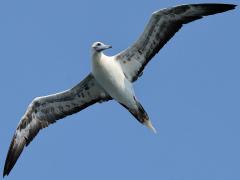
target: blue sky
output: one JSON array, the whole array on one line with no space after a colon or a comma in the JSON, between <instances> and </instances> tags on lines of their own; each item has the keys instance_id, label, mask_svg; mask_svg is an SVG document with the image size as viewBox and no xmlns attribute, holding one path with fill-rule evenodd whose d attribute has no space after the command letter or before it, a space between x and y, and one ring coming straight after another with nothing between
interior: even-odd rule
<instances>
[{"instance_id":1,"label":"blue sky","mask_svg":"<svg viewBox=\"0 0 240 180\"><path fill-rule=\"evenodd\" d=\"M22 154L10 175L6 179L12 180L19 179L85 179L89 180L98 179L136 179L140 180L153 179L176 180L180 179L189 180L215 179L220 180L230 179L235 180L240 179L240 146L239 142L240 134L240 113L239 56L240 26L238 22L240 17L239 8L237 10L209 17L187 25L168 43L146 68L142 77L134 86L137 95L158 131L156 135L138 123L128 112L115 102L95 105L77 114L63 120L42 131L31 144ZM38 1L22 0L24 1L0 1L0 71L1 91L0 96L1 104L0 139L0 168L2 172L7 151L15 129L27 106L34 97L50 94L70 88L80 81L90 70L90 46L92 42L100 40L114 47L105 54L113 55L129 46L139 36L153 11L163 8L184 3L211 2L206 0L186 1L178 0L158 1L154 0L140 1L79 1L46 0ZM226 1L237 4L238 0Z\"/></svg>"}]
</instances>

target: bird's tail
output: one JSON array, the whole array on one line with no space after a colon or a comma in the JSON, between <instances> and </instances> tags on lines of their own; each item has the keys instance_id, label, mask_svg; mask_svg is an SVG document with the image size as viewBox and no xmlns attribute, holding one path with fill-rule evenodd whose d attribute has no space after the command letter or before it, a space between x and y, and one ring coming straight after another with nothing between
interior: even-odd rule
<instances>
[{"instance_id":1,"label":"bird's tail","mask_svg":"<svg viewBox=\"0 0 240 180\"><path fill-rule=\"evenodd\" d=\"M138 109L138 111L136 113L137 117L135 118L141 123L150 129L155 133L156 133L156 130L152 124L150 119L149 118L148 114L146 112L141 104L137 101L136 101Z\"/></svg>"},{"instance_id":2,"label":"bird's tail","mask_svg":"<svg viewBox=\"0 0 240 180\"><path fill-rule=\"evenodd\" d=\"M137 109L131 109L124 105L125 104L120 104L123 106L137 119L140 123L144 125L150 129L155 133L156 133L156 130L152 124L148 116L148 115L141 104L135 99L136 101Z\"/></svg>"}]
</instances>

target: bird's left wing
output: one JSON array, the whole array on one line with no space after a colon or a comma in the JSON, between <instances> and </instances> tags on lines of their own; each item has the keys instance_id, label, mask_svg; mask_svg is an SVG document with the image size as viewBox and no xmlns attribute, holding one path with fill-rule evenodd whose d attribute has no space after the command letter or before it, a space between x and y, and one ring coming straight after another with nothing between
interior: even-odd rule
<instances>
[{"instance_id":1,"label":"bird's left wing","mask_svg":"<svg viewBox=\"0 0 240 180\"><path fill-rule=\"evenodd\" d=\"M198 19L201 19L202 17L219 13L234 9L236 5L228 4L209 4L195 4L183 5L165 9L160 10L153 13L143 33L135 43L124 51L120 53L115 56L116 60L120 62L125 75L128 80L132 82L136 81L141 74L142 74L143 70L147 64L159 51L174 35L183 25Z\"/></svg>"},{"instance_id":2,"label":"bird's left wing","mask_svg":"<svg viewBox=\"0 0 240 180\"><path fill-rule=\"evenodd\" d=\"M73 88L64 92L48 96L37 98L32 101L28 108L26 112L20 121L18 126L14 134L7 156L5 164L4 171L3 175L8 175L19 157L25 146L29 145L29 144L42 128L44 128L60 119L72 114L76 113L93 104L97 102L101 102L113 99L97 84L94 78L90 73L86 78Z\"/></svg>"}]
</instances>

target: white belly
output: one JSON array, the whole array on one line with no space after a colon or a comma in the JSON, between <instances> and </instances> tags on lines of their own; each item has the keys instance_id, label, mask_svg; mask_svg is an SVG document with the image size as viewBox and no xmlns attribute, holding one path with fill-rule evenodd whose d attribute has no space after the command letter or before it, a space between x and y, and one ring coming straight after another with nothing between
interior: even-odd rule
<instances>
[{"instance_id":1,"label":"white belly","mask_svg":"<svg viewBox=\"0 0 240 180\"><path fill-rule=\"evenodd\" d=\"M134 98L134 92L132 86L132 84L126 79L121 67L113 58L104 56L100 56L102 57L99 59L93 59L92 66L92 73L96 80L109 95L120 103L132 108L135 108L136 104Z\"/></svg>"}]
</instances>

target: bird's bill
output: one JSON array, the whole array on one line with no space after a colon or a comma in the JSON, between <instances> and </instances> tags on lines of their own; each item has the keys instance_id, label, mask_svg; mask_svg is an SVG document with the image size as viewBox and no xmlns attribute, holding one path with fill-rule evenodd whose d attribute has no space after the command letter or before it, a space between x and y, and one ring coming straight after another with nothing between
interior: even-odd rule
<instances>
[{"instance_id":1,"label":"bird's bill","mask_svg":"<svg viewBox=\"0 0 240 180\"><path fill-rule=\"evenodd\" d=\"M105 45L101 48L104 50L112 48L112 46L110 45Z\"/></svg>"}]
</instances>

